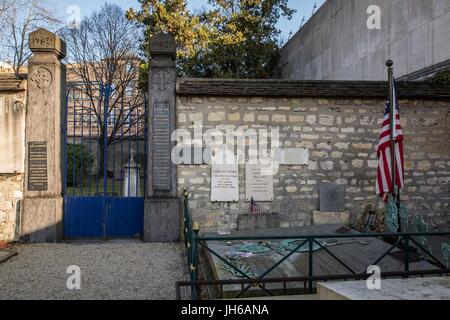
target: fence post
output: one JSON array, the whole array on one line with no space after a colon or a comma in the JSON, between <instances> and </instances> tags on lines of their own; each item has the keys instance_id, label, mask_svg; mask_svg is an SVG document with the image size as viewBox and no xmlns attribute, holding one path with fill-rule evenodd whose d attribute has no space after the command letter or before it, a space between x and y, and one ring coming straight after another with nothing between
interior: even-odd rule
<instances>
[{"instance_id":1,"label":"fence post","mask_svg":"<svg viewBox=\"0 0 450 320\"><path fill-rule=\"evenodd\" d=\"M309 277L312 277L313 275L313 245L314 239L310 238L312 239L309 239L309 262L308 273ZM311 280L309 280L308 286L309 294L312 294L313 292L312 283L314 282Z\"/></svg>"},{"instance_id":2,"label":"fence post","mask_svg":"<svg viewBox=\"0 0 450 320\"><path fill-rule=\"evenodd\" d=\"M404 239L405 248L404 259L404 270L405 272L409 272L409 261L410 251L409 236L405 236ZM410 276L406 275L406 279L407 278Z\"/></svg>"},{"instance_id":3,"label":"fence post","mask_svg":"<svg viewBox=\"0 0 450 320\"><path fill-rule=\"evenodd\" d=\"M193 234L192 240L191 243L192 250L191 271L191 281L198 281L198 234L200 230L198 223L194 223L192 228ZM200 293L197 287L193 288L193 295L194 299L198 299L200 294Z\"/></svg>"},{"instance_id":4,"label":"fence post","mask_svg":"<svg viewBox=\"0 0 450 320\"><path fill-rule=\"evenodd\" d=\"M184 236L185 248L188 249L188 245L190 240L189 227L189 223L188 204L188 199L189 195L187 191L187 189L183 189L183 198L184 196L183 205L183 232Z\"/></svg>"}]
</instances>

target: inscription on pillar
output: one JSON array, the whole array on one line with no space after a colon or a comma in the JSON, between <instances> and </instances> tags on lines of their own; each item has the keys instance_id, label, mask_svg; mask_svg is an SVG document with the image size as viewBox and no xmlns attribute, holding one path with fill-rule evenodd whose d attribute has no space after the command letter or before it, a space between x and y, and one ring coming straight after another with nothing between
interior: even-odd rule
<instances>
[{"instance_id":1,"label":"inscription on pillar","mask_svg":"<svg viewBox=\"0 0 450 320\"><path fill-rule=\"evenodd\" d=\"M32 46L38 47L38 46L42 48L50 48L54 47L54 37L48 36L36 36L34 37L30 37L30 41Z\"/></svg>"},{"instance_id":2,"label":"inscription on pillar","mask_svg":"<svg viewBox=\"0 0 450 320\"><path fill-rule=\"evenodd\" d=\"M156 103L153 110L153 152L152 173L153 189L157 191L171 191L171 157L170 124L170 106L168 102L163 102L161 103Z\"/></svg>"},{"instance_id":3,"label":"inscription on pillar","mask_svg":"<svg viewBox=\"0 0 450 320\"><path fill-rule=\"evenodd\" d=\"M152 38L150 42L150 52L153 56L156 55L167 54L174 55L176 51L176 47L175 40L171 35L162 33L159 33L159 34Z\"/></svg>"},{"instance_id":4,"label":"inscription on pillar","mask_svg":"<svg viewBox=\"0 0 450 320\"><path fill-rule=\"evenodd\" d=\"M53 52L57 54L62 60L66 55L66 46L65 42L61 40L61 38L45 29L41 28L29 34L29 47L32 52Z\"/></svg>"},{"instance_id":5,"label":"inscription on pillar","mask_svg":"<svg viewBox=\"0 0 450 320\"><path fill-rule=\"evenodd\" d=\"M29 142L28 146L29 150L28 155L28 191L48 191L48 183L47 160L47 142Z\"/></svg>"}]
</instances>

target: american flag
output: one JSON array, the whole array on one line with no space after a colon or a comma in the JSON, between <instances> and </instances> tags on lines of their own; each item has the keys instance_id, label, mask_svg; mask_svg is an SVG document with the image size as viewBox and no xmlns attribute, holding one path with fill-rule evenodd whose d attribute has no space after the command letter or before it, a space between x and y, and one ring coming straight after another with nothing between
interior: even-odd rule
<instances>
[{"instance_id":1,"label":"american flag","mask_svg":"<svg viewBox=\"0 0 450 320\"><path fill-rule=\"evenodd\" d=\"M391 137L390 103L389 100L386 104L380 139L377 152L379 161L377 178L376 183L376 193L386 201L388 200L388 195L394 193L391 166L392 168ZM397 99L394 85L394 89L393 98L396 117L393 135L394 139L395 161L395 182L400 190L404 185L404 174L403 131L400 123L400 119Z\"/></svg>"},{"instance_id":2,"label":"american flag","mask_svg":"<svg viewBox=\"0 0 450 320\"><path fill-rule=\"evenodd\" d=\"M254 200L253 196L251 199L250 209L250 213L261 213L261 211Z\"/></svg>"}]
</instances>

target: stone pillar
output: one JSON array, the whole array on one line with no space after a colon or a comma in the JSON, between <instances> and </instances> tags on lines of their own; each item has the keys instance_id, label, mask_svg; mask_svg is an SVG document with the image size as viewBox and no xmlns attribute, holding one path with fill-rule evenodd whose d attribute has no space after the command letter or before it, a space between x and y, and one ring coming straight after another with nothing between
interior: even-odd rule
<instances>
[{"instance_id":1,"label":"stone pillar","mask_svg":"<svg viewBox=\"0 0 450 320\"><path fill-rule=\"evenodd\" d=\"M176 166L171 159L171 151L174 146L175 142L171 142L171 136L176 127L176 67L175 63L176 49L174 38L168 34L160 33L151 39L150 46L151 61L149 71L149 109L148 164L147 192L146 196L144 220L144 242L172 242L180 240L180 203L177 197L177 181Z\"/></svg>"},{"instance_id":2,"label":"stone pillar","mask_svg":"<svg viewBox=\"0 0 450 320\"><path fill-rule=\"evenodd\" d=\"M63 148L62 129L65 99L66 73L65 65L61 61L65 56L66 52L65 43L56 35L42 28L32 32L29 36L29 46L33 54L28 63L28 87L25 140L26 144L25 179L25 193L22 216L22 239L31 242L51 242L63 240L63 199L62 194L63 186L62 161Z\"/></svg>"}]
</instances>

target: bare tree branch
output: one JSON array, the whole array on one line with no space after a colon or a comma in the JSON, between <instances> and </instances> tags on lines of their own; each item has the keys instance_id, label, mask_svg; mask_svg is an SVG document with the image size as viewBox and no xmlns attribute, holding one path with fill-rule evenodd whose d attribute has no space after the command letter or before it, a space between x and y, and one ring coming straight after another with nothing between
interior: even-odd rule
<instances>
[{"instance_id":1,"label":"bare tree branch","mask_svg":"<svg viewBox=\"0 0 450 320\"><path fill-rule=\"evenodd\" d=\"M1 20L0 25L2 32L0 35L0 60L10 63L15 73L18 74L29 58L30 54L27 42L27 35L32 31L40 27L52 28L60 23L60 22L48 7L47 1L43 0L2 0L0 7L0 16Z\"/></svg>"},{"instance_id":2,"label":"bare tree branch","mask_svg":"<svg viewBox=\"0 0 450 320\"><path fill-rule=\"evenodd\" d=\"M140 54L140 40L142 33L140 26L125 17L125 13L119 6L111 4L104 4L99 12L95 12L89 17L83 19L78 28L71 29L67 28L60 33L66 42L68 50L68 82L77 82L76 89L82 92L95 107L93 113L99 126L99 137L102 142L99 148L104 148L104 142L109 145L126 135L140 136L144 131L136 127L142 122L144 104L143 95L138 92L138 80L141 61ZM104 118L104 98L108 98L108 113L110 120L106 124ZM110 88L109 96L100 93L101 89L106 87Z\"/></svg>"}]
</instances>

